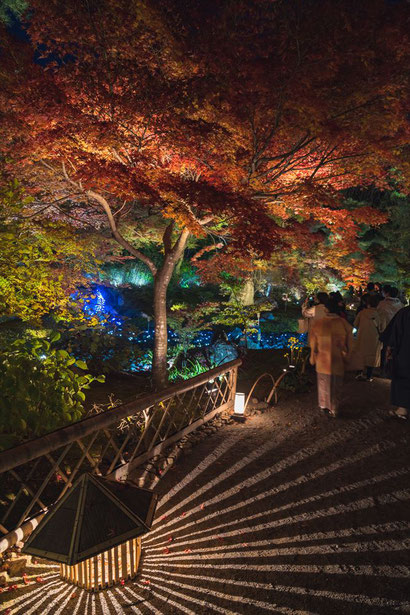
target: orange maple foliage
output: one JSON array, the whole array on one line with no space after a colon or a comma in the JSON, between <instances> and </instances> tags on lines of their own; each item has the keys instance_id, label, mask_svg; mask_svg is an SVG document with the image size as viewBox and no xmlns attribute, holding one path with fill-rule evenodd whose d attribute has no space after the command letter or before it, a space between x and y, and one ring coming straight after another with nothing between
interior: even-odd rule
<instances>
[{"instance_id":1,"label":"orange maple foliage","mask_svg":"<svg viewBox=\"0 0 410 615\"><path fill-rule=\"evenodd\" d=\"M323 223L353 248L358 224L364 220L378 224L385 220L373 210L350 212L341 206L340 190L349 186L373 183L384 187L389 166L406 163L403 147L408 138L406 65L408 61L408 16L400 6L387 6L382 0L335 3L328 0L284 3L265 1L216 2L148 1L65 2L33 0L29 44L13 41L18 50L10 57L1 104L4 120L2 133L6 151L13 153L14 163L39 197L90 199L89 191L99 191L109 198L114 212L126 201L159 206L165 216L195 234L203 233L202 217L230 216L230 241L266 253L273 247L280 247L293 231L300 235L299 223L314 220ZM45 64L33 63L32 49L41 44ZM285 222L286 233L278 220Z\"/></svg>"},{"instance_id":2,"label":"orange maple foliage","mask_svg":"<svg viewBox=\"0 0 410 615\"><path fill-rule=\"evenodd\" d=\"M31 0L27 41L8 37L9 53L4 54L0 100L2 152L14 172L39 201L47 204L47 215L61 215L61 203L70 202L70 214L81 221L85 215L98 228L106 221L116 242L151 269L158 298L156 320L161 321L162 365L166 365L165 291L177 259L181 257L189 234L203 235L223 229L225 242L232 254L247 253L260 258L295 245L312 246L322 235L312 236L312 224L325 225L332 233L332 249L341 256L356 251L356 234L361 223L380 224L385 219L373 209L352 212L344 207L340 191L350 186L365 185L387 186L389 168L394 167L405 191L409 185L408 113L409 9L404 3L389 3L382 0L289 0L285 1L259 0L76 0ZM125 218L131 222L141 207L157 210L168 224L164 237L164 264L159 268L125 238L120 225ZM214 266L218 256L209 259Z\"/></svg>"}]
</instances>

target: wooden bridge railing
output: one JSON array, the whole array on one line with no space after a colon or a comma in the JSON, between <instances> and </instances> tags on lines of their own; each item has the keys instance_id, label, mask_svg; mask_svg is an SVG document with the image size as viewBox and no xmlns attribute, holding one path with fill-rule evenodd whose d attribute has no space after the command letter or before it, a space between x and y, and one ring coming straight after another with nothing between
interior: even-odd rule
<instances>
[{"instance_id":1,"label":"wooden bridge railing","mask_svg":"<svg viewBox=\"0 0 410 615\"><path fill-rule=\"evenodd\" d=\"M165 390L136 399L113 409L90 417L0 453L0 530L4 535L19 527L29 519L40 514L66 492L76 478L85 471L116 479L125 479L132 469L140 465L221 411L232 408L235 394L238 368L241 363L239 359L222 365L196 377L169 387ZM3 546L7 541L1 540Z\"/></svg>"}]
</instances>

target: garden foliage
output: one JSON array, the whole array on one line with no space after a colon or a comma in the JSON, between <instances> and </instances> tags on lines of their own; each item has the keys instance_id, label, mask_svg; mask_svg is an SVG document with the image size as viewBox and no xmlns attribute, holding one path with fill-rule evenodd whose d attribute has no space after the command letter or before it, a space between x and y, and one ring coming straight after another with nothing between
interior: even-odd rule
<instances>
[{"instance_id":1,"label":"garden foliage","mask_svg":"<svg viewBox=\"0 0 410 615\"><path fill-rule=\"evenodd\" d=\"M0 316L38 322L42 317L51 313L57 318L71 318L75 311L77 319L81 316L81 312L71 299L71 295L79 284L87 284L86 272L96 272L96 265L93 250L93 241L74 232L67 223L37 218L32 197L27 195L17 181L0 176Z\"/></svg>"},{"instance_id":2,"label":"garden foliage","mask_svg":"<svg viewBox=\"0 0 410 615\"><path fill-rule=\"evenodd\" d=\"M313 0L280 2L245 0L238 2L205 2L107 0L103 2L48 2L32 0L25 18L28 37L5 36L10 52L4 57L0 98L2 152L16 175L28 186L38 202L47 205L47 216L74 218L80 224L98 228L105 240L108 232L124 253L146 264L154 280L156 333L153 370L158 386L166 385L166 291L191 236L206 238L209 252L195 264L228 271L238 255L268 259L272 252L301 248L306 252L323 239L323 233L314 231L314 222L327 227L334 267L357 248L357 234L363 220L378 225L386 218L370 206L352 211L343 206L342 190L360 184L386 185L389 166L403 169L403 189L408 188L408 111L406 87L409 61L408 18L402 2ZM129 230L143 222L146 237L161 219L161 259L159 265Z\"/></svg>"},{"instance_id":3,"label":"garden foliage","mask_svg":"<svg viewBox=\"0 0 410 615\"><path fill-rule=\"evenodd\" d=\"M37 337L16 340L9 348L0 350L0 378L1 386L0 409L0 448L6 448L25 439L33 438L82 418L84 411L85 391L94 380L104 382L104 376L93 377L86 372L88 368L84 361L77 360L66 351L56 348L56 343L59 339L59 334L55 333L49 340Z\"/></svg>"}]
</instances>

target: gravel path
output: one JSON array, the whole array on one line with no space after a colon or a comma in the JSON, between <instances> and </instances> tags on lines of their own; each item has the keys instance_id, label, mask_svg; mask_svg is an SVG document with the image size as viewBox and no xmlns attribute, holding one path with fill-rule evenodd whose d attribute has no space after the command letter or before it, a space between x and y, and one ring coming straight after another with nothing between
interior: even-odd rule
<instances>
[{"instance_id":1,"label":"gravel path","mask_svg":"<svg viewBox=\"0 0 410 615\"><path fill-rule=\"evenodd\" d=\"M161 496L153 529L143 542L144 552L140 575L137 580L94 596L60 582L57 569L36 567L29 570L34 584L1 595L11 615L124 615L221 614L346 615L384 615L392 613L410 613L410 527L409 504L410 494L408 453L409 423L386 420L388 404L388 381L376 380L372 383L348 382L345 393L349 400L344 418L335 421L318 414L314 392L283 402L263 415L253 417L243 424L229 425L199 444L162 478L157 487ZM41 571L45 583L39 586L34 580Z\"/></svg>"}]
</instances>

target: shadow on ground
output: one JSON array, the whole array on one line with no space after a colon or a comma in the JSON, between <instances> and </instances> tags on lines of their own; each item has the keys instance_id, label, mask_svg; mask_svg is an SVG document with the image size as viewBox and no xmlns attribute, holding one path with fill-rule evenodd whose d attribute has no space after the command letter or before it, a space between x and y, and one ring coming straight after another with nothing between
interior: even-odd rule
<instances>
[{"instance_id":1,"label":"shadow on ground","mask_svg":"<svg viewBox=\"0 0 410 615\"><path fill-rule=\"evenodd\" d=\"M218 613L255 615L267 613L306 615L385 615L391 613L410 613L409 574L410 522L408 518L410 492L408 458L409 424L386 420L389 384L381 379L370 383L349 382L346 388L345 418L334 421L318 414L314 393L284 402L264 415L254 417L245 423L226 427L199 445L160 480L157 489L161 497L153 530L143 541L144 555L139 577L122 587L106 590L94 596L59 581L58 569L37 567L29 571L31 584L8 593L4 608L12 615L67 615L180 614L197 615ZM44 579L41 585L34 581L40 570Z\"/></svg>"}]
</instances>

